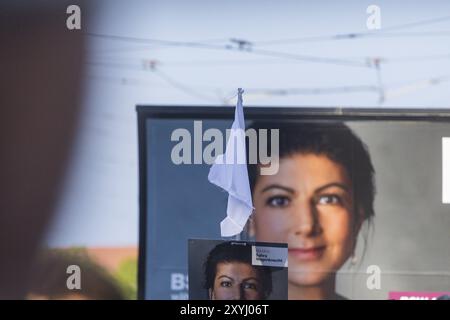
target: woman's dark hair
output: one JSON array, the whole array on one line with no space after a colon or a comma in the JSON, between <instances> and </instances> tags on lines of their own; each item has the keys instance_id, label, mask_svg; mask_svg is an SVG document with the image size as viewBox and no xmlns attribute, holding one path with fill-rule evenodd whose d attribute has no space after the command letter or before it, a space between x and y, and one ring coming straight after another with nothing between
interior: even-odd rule
<instances>
[{"instance_id":1,"label":"woman's dark hair","mask_svg":"<svg viewBox=\"0 0 450 320\"><path fill-rule=\"evenodd\" d=\"M207 290L214 288L214 282L217 271L217 265L220 263L226 263L239 262L248 264L252 266L251 254L252 256L252 247L250 244L243 242L236 242L231 241L227 242L224 242L217 245L210 251L204 264L204 288ZM259 290L262 295L261 299L266 299L272 291L272 276L270 268L261 266L253 266L253 268L257 271L261 286L261 290Z\"/></svg>"},{"instance_id":2,"label":"woman's dark hair","mask_svg":"<svg viewBox=\"0 0 450 320\"><path fill-rule=\"evenodd\" d=\"M311 153L317 155L323 155L342 166L345 170L352 183L354 200L354 209L358 211L363 208L364 215L364 219L370 221L374 215L374 210L373 206L375 193L374 174L375 173L367 148L361 140L353 133L351 129L341 122L264 122L254 122L249 128L255 129L257 133L262 129L266 129L269 135L272 129L279 129L279 158L287 157L298 153ZM252 194L259 174L259 169L258 164L248 164L248 170L251 190ZM271 139L268 136L267 143L267 154L271 153L270 143ZM257 163L260 163L259 158L259 150L260 146L258 141ZM247 160L249 157L248 152L249 148L247 146Z\"/></svg>"}]
</instances>

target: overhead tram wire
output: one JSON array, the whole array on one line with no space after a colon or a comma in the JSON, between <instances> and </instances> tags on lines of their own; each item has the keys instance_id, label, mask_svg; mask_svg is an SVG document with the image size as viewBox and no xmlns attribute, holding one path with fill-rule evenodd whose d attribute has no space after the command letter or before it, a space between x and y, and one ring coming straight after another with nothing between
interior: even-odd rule
<instances>
[{"instance_id":1,"label":"overhead tram wire","mask_svg":"<svg viewBox=\"0 0 450 320\"><path fill-rule=\"evenodd\" d=\"M205 101L212 102L210 101L215 101L217 100L213 98L202 94L183 84L175 80L160 70L156 68L153 72L158 76L168 83L170 85L176 89L185 93L189 95L200 99Z\"/></svg>"},{"instance_id":2,"label":"overhead tram wire","mask_svg":"<svg viewBox=\"0 0 450 320\"><path fill-rule=\"evenodd\" d=\"M246 93L251 95L285 96L290 95L320 95L353 93L370 92L378 93L379 98L378 102L382 103L389 99L431 86L435 86L450 81L450 75L433 77L425 80L410 82L400 86L394 87L381 87L381 78L378 82L378 85L359 85L351 86L329 87L298 88L278 89L250 88L246 89ZM175 80L163 72L158 67L158 72L153 72L174 88L192 96L209 102L216 100L211 97L201 94L192 88ZM145 85L140 80L123 77L116 79L123 85ZM228 98L218 97L221 103L227 102ZM218 89L205 89L208 90L214 90L217 92ZM125 66L116 66L120 68ZM98 65L103 67L104 65Z\"/></svg>"},{"instance_id":3,"label":"overhead tram wire","mask_svg":"<svg viewBox=\"0 0 450 320\"><path fill-rule=\"evenodd\" d=\"M438 85L450 80L449 76L434 77L423 81L416 82L399 87L390 88L382 86L381 76L379 67L374 69L377 75L378 86L352 86L330 87L302 88L276 89L264 89L250 88L245 91L249 94L261 94L273 96L292 95L334 94L364 92L378 92L379 99L379 103L383 103L387 99L397 95L397 91L401 93L414 91L429 86ZM150 67L141 65L141 68L128 65L108 63L110 64L92 62L88 64L95 66L121 68L145 71L151 71L161 78L167 83L178 90L200 99L210 101L217 101L211 97L200 93L188 86L180 82L175 80L160 70L160 63L154 60ZM126 77L121 77L121 82L128 85L136 84L135 80L128 82ZM219 98L222 103L224 98Z\"/></svg>"},{"instance_id":4,"label":"overhead tram wire","mask_svg":"<svg viewBox=\"0 0 450 320\"><path fill-rule=\"evenodd\" d=\"M228 45L225 46L221 45L215 45L193 42L185 42L137 38L111 35L86 33L86 35L90 36L116 40L128 41L146 43L160 43L171 46L186 46L190 47L211 49L218 50L229 50L237 52L244 52L276 58L280 58L295 61L305 61L317 63L334 64L350 66L367 67L374 67L364 61L365 58L357 59L359 58L332 58L312 56L308 56L282 52L257 49L252 48L244 50ZM393 60L400 60L398 59L387 59L380 56L380 63L390 62ZM435 59L445 59L446 55L429 57L430 60ZM416 59L415 57L405 57L405 61L409 59L412 61ZM417 60L424 60L429 59L426 57L422 58L417 56ZM448 34L450 37L450 32Z\"/></svg>"},{"instance_id":5,"label":"overhead tram wire","mask_svg":"<svg viewBox=\"0 0 450 320\"><path fill-rule=\"evenodd\" d=\"M323 88L319 87L313 88L299 88L277 89L247 89L246 93L252 92L271 91L275 94L281 95L284 94L311 94L347 92L368 91L373 91L378 90L373 86L352 86L330 87ZM161 71L161 63L155 60L153 66L141 65L131 65L119 63L114 63L90 61L85 63L94 67L108 67L127 70L142 71L142 72L153 73L159 71L158 76L163 77L165 81L178 88L190 89L187 85L185 85L169 76L165 73Z\"/></svg>"},{"instance_id":6,"label":"overhead tram wire","mask_svg":"<svg viewBox=\"0 0 450 320\"><path fill-rule=\"evenodd\" d=\"M357 67L367 67L366 63L363 61L348 60L344 59L323 57L304 55L282 52L266 50L254 49L253 47L244 49L230 45L218 45L194 42L188 42L153 39L105 34L91 33L85 33L86 36L119 41L139 43L156 44L167 45L165 46L182 47L216 50L221 50L246 53L250 54L295 60L316 63L339 65Z\"/></svg>"},{"instance_id":7,"label":"overhead tram wire","mask_svg":"<svg viewBox=\"0 0 450 320\"><path fill-rule=\"evenodd\" d=\"M98 51L94 49L91 50L93 51L89 54L93 54L95 55L100 54L104 54L108 53L111 54L127 52L140 51L146 50L157 49L158 50L162 48L160 45L156 45L147 46L141 47L143 46L135 47L123 47L104 49ZM229 38L217 38L215 39L208 39L195 41L195 42L202 43L211 43L224 42L228 42Z\"/></svg>"},{"instance_id":8,"label":"overhead tram wire","mask_svg":"<svg viewBox=\"0 0 450 320\"><path fill-rule=\"evenodd\" d=\"M390 37L425 36L450 36L450 31L406 32L408 33L388 33L390 32L398 30L437 23L446 21L450 21L450 16L445 16L443 17L402 24L380 29L372 32L359 32L338 34L292 38L273 40L261 41L253 42L257 46L261 46L285 44L296 43L329 41L354 39L366 37Z\"/></svg>"},{"instance_id":9,"label":"overhead tram wire","mask_svg":"<svg viewBox=\"0 0 450 320\"><path fill-rule=\"evenodd\" d=\"M401 24L381 29L385 32L386 30L389 31L402 29L420 26L426 25L433 24L445 21L450 21L450 16L445 16L437 18L436 18L418 21L416 22Z\"/></svg>"},{"instance_id":10,"label":"overhead tram wire","mask_svg":"<svg viewBox=\"0 0 450 320\"><path fill-rule=\"evenodd\" d=\"M165 67L204 67L217 66L248 65L285 64L296 63L295 60L274 60L270 58L265 59L254 60L250 59L243 59L229 60L225 59L219 60L185 60L187 61L180 60L164 62L160 62L159 64ZM380 63L386 64L387 63L405 63L427 61L446 60L450 60L450 53L444 54L425 55L409 56L396 56L392 57L378 56L376 58L380 60ZM127 58L114 57L116 58L96 58L92 60L89 60L85 63L94 65L111 64L112 67L118 67L126 61L133 62L145 60L143 59L125 57ZM348 59L373 60L375 57L347 57L345 58Z\"/></svg>"},{"instance_id":11,"label":"overhead tram wire","mask_svg":"<svg viewBox=\"0 0 450 320\"><path fill-rule=\"evenodd\" d=\"M236 47L229 45L214 45L196 42L185 42L137 38L120 36L89 33L84 34L91 36L111 39L125 41L156 44L170 46L188 47L221 50L228 50L240 52L245 52L267 56L281 58L319 63L327 63L343 65L375 68L377 73L378 87L381 91L381 77L379 64L382 61L378 58L370 58L374 61L379 59L377 63L366 63L359 61L331 58L300 55L289 53L274 51L254 49L253 44L262 44L254 41L250 47L244 48L240 46ZM321 38L325 40L349 39L378 34L382 36L414 36L410 33L402 34L391 34L385 32L392 31L440 22L450 20L450 16L426 20L400 25L390 27L376 33L371 32L361 33L354 33L341 35L337 35L322 37L315 37L316 39ZM158 69L158 75L164 79L173 86L190 94L199 97L199 94L193 91L189 88L162 73ZM416 36L420 34L428 36L432 33L423 32L419 33L415 33ZM380 100L384 99L384 91L380 96ZM446 31L439 33L439 35L447 35ZM203 99L206 96L200 95ZM433 34L437 34L435 31Z\"/></svg>"},{"instance_id":12,"label":"overhead tram wire","mask_svg":"<svg viewBox=\"0 0 450 320\"><path fill-rule=\"evenodd\" d=\"M303 95L326 94L346 93L363 92L373 92L378 91L378 87L366 85L360 85L356 86L325 87L294 88L282 89L272 89L250 88L245 91L250 94L284 95L297 95L295 94ZM162 72L160 67L155 66L151 68L147 68L143 66L133 66L120 64L108 63L88 62L88 64L97 67L110 67L131 70L139 70L156 74L160 78L173 87L195 97L205 100L212 101L212 97L201 94L191 87L184 84L179 81L175 80L164 72ZM120 77L119 79L125 84L131 85L134 84L138 84L136 80L128 82L128 77Z\"/></svg>"},{"instance_id":13,"label":"overhead tram wire","mask_svg":"<svg viewBox=\"0 0 450 320\"><path fill-rule=\"evenodd\" d=\"M304 95L327 94L355 93L358 92L378 92L378 86L362 85L356 85L354 86L325 87L309 88L298 88L276 89L263 89L253 88L246 89L246 92L250 94L262 94L283 96L284 95Z\"/></svg>"},{"instance_id":14,"label":"overhead tram wire","mask_svg":"<svg viewBox=\"0 0 450 320\"><path fill-rule=\"evenodd\" d=\"M259 47L266 46L286 44L304 43L313 42L322 42L329 41L348 40L368 38L393 38L416 37L430 37L434 36L445 37L450 37L450 31L445 30L443 31L415 32L405 32L401 33L397 32L391 33L385 32L387 33L367 33L363 32L359 33L353 33L339 34L324 36L316 36L296 38L291 38L276 40L261 41L255 42L255 45Z\"/></svg>"}]
</instances>

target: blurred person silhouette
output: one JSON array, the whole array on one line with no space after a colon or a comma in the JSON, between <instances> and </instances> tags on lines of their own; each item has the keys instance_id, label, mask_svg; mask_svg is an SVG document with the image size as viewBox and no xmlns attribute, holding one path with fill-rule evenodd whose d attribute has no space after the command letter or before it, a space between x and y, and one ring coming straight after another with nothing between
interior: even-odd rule
<instances>
[{"instance_id":1,"label":"blurred person silhouette","mask_svg":"<svg viewBox=\"0 0 450 320\"><path fill-rule=\"evenodd\" d=\"M75 0L68 1L42 0L38 1L2 0L0 12L1 29L0 36L0 152L1 156L0 177L0 299L20 299L25 297L31 263L40 244L56 203L78 118L84 48L81 30L70 30L66 27L67 9L69 5L76 4L85 9L83 1Z\"/></svg>"},{"instance_id":2,"label":"blurred person silhouette","mask_svg":"<svg viewBox=\"0 0 450 320\"><path fill-rule=\"evenodd\" d=\"M41 252L33 265L33 271L29 287L27 298L33 300L122 300L124 298L118 285L114 279L106 270L91 259L85 250L81 249L54 249ZM69 276L67 272L67 267L74 265L80 268L80 288L69 289L67 283Z\"/></svg>"}]
</instances>

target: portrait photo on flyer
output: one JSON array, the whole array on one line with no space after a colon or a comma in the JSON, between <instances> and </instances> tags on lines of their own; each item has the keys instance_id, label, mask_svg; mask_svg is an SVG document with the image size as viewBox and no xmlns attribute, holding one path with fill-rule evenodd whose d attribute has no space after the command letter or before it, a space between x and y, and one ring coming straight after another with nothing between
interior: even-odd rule
<instances>
[{"instance_id":1,"label":"portrait photo on flyer","mask_svg":"<svg viewBox=\"0 0 450 320\"><path fill-rule=\"evenodd\" d=\"M287 244L240 241L189 239L188 246L189 300L287 300L288 268L288 253Z\"/></svg>"}]
</instances>

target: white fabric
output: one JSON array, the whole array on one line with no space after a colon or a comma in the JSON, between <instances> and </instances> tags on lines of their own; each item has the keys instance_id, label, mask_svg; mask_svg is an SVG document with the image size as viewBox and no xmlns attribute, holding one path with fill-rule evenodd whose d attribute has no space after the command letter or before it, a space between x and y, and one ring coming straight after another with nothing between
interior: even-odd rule
<instances>
[{"instance_id":1,"label":"white fabric","mask_svg":"<svg viewBox=\"0 0 450 320\"><path fill-rule=\"evenodd\" d=\"M227 143L225 154L217 156L214 163L209 172L208 180L228 192L227 216L220 224L222 237L230 237L241 233L248 219L252 212L253 207L246 162L245 129L245 125L242 102L242 96L243 90L238 88L238 99L235 111L235 117L232 126L230 136Z\"/></svg>"}]
</instances>

